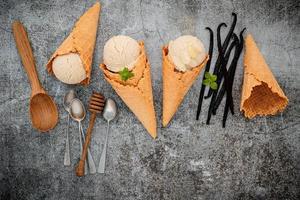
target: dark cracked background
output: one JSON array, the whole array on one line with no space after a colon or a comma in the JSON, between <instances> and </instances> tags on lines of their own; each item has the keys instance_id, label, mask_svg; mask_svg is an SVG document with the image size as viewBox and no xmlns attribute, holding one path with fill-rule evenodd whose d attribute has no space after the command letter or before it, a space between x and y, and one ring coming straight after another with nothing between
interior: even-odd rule
<instances>
[{"instance_id":1,"label":"dark cracked background","mask_svg":"<svg viewBox=\"0 0 300 200\"><path fill-rule=\"evenodd\" d=\"M86 104L92 90L101 91L105 96L115 98L120 108L118 118L112 123L107 160L107 170L105 175L89 175L83 178L75 177L74 166L78 162L79 152L77 126L76 122L71 122L71 149L72 167L63 167L64 140L67 116L62 106L63 95L70 88L46 73L45 65L50 56L68 34L75 22L95 1L68 0L34 1L0 0L0 6L0 128L0 199L60 199L181 199L185 200L218 199L300 199L300 193L300 84L299 80L300 74L300 15L299 0L284 1L258 0L252 1L226 0L192 1L159 0L123 1L101 0L102 10L94 58L91 84L87 88L76 86L79 96ZM248 33L252 33L276 78L290 100L289 105L283 113L272 117L264 117L246 120L238 110L240 99L243 69L241 58L238 67L234 88L235 116L230 115L225 130L221 126L222 112L212 119L211 125L206 125L205 120L209 101L205 101L200 121L194 121L200 84L200 78L192 87L168 128L162 128L159 123L158 139L152 140L134 116L105 81L98 67L102 59L103 44L113 35L124 34L144 40L152 69L155 105L159 122L161 116L161 95L162 91L161 70L161 46L169 41L183 34L191 34L200 37L208 49L208 33L204 28L208 25L215 30L217 25L222 22L230 24L232 10L238 14L237 32L246 26ZM11 23L17 19L21 20L27 29L33 49L41 82L58 104L59 108L60 120L55 129L48 134L41 134L32 128L28 115L28 105L30 90L27 78L17 53L11 31ZM103 119L99 118L95 126L91 147L97 164L103 144L106 125ZM87 118L83 123L86 130L88 123Z\"/></svg>"}]
</instances>

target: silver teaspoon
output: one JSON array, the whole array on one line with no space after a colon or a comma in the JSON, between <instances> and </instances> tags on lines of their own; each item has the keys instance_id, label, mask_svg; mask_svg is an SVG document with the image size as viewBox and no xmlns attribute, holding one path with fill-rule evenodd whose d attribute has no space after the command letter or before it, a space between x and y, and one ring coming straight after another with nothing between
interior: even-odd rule
<instances>
[{"instance_id":1,"label":"silver teaspoon","mask_svg":"<svg viewBox=\"0 0 300 200\"><path fill-rule=\"evenodd\" d=\"M63 101L63 105L64 109L68 112L67 121L66 137L65 146L64 163L65 166L69 166L71 165L70 158L70 147L69 136L69 132L70 114L70 105L72 101L75 97L75 91L71 89L67 93L64 97Z\"/></svg>"},{"instance_id":2,"label":"silver teaspoon","mask_svg":"<svg viewBox=\"0 0 300 200\"><path fill-rule=\"evenodd\" d=\"M86 113L84 106L80 100L75 98L72 102L71 105L70 113L72 118L79 123L79 130L80 148L80 156L82 153L83 147L83 143L85 139L85 137L83 133L81 122L85 117ZM87 159L89 166L90 173L92 174L96 173L96 167L92 156L89 149L88 150L88 155ZM87 163L85 160L85 174L87 174Z\"/></svg>"},{"instance_id":3,"label":"silver teaspoon","mask_svg":"<svg viewBox=\"0 0 300 200\"><path fill-rule=\"evenodd\" d=\"M107 130L106 137L102 153L101 154L101 155L98 168L98 173L103 173L105 172L106 156L107 147L109 131L109 125L110 121L114 119L116 116L117 112L117 108L116 104L114 100L109 98L109 99L106 100L105 106L103 112L103 116L104 118L107 122Z\"/></svg>"}]
</instances>

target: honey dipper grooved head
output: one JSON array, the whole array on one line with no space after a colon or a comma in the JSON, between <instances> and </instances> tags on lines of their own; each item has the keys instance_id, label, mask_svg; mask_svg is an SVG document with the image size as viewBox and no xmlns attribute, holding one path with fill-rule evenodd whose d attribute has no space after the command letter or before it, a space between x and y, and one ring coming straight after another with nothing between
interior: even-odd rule
<instances>
[{"instance_id":1,"label":"honey dipper grooved head","mask_svg":"<svg viewBox=\"0 0 300 200\"><path fill-rule=\"evenodd\" d=\"M104 96L102 94L95 92L94 91L90 99L89 106L89 111L93 113L101 113L103 110L105 102Z\"/></svg>"}]
</instances>

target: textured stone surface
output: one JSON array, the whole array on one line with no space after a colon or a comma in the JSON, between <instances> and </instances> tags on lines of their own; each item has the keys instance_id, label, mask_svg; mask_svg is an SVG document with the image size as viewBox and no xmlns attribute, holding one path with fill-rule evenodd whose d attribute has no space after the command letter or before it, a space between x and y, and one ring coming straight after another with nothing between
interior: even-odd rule
<instances>
[{"instance_id":1,"label":"textured stone surface","mask_svg":"<svg viewBox=\"0 0 300 200\"><path fill-rule=\"evenodd\" d=\"M120 1L102 0L102 10L94 58L91 83L88 87L76 87L79 96L86 104L92 90L101 91L105 96L115 98L119 106L119 117L112 123L108 152L107 170L105 175L89 175L83 178L77 178L74 173L74 166L77 162L79 155L77 124L72 121L70 131L72 167L63 167L63 161L66 115L62 106L63 95L70 87L63 84L47 74L45 67L46 62L71 29L74 23L94 1L68 0L34 1L1 0L0 5L0 151L0 199L166 199L300 199L300 181L300 122L300 84L299 80L300 72L300 20L299 0L266 1L210 0L211 1L140 0ZM230 25L232 10L238 14L237 32L247 26L247 31L252 33L276 78L290 100L288 108L280 115L246 120L238 110L241 90L242 72L242 58L239 63L233 92L235 104L236 116L229 116L226 129L221 128L222 110L212 119L210 126L205 124L208 102L204 101L204 108L200 121L194 121L200 85L200 79L194 84L168 128L161 128L160 122L158 140L152 140L138 121L105 81L98 67L102 59L103 44L113 35L124 34L144 40L152 68L155 104L159 123L161 119L162 83L161 78L161 46L181 34L192 34L200 37L208 48L208 33L204 28L208 25L215 30L217 25L224 21ZM47 134L41 134L32 128L28 115L28 106L30 91L28 80L17 53L11 31L11 23L17 19L21 20L27 29L35 56L40 79L43 85L59 106L60 121L54 130ZM91 147L97 164L103 144L106 125L104 119L98 119L94 131ZM86 130L88 123L87 118L82 125Z\"/></svg>"}]
</instances>

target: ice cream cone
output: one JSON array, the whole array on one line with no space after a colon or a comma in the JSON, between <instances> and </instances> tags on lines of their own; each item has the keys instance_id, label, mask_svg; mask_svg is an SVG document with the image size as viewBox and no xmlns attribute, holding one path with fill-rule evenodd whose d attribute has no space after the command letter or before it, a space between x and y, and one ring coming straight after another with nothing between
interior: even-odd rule
<instances>
[{"instance_id":1,"label":"ice cream cone","mask_svg":"<svg viewBox=\"0 0 300 200\"><path fill-rule=\"evenodd\" d=\"M168 48L166 45L162 50L163 67L162 72L163 70L163 116L162 123L164 127L169 123L173 116L176 112L184 97L198 76L201 70L205 65L209 58L208 59L208 55L205 60L198 66L188 71L184 72L177 71L174 64L170 60L167 55L168 55Z\"/></svg>"},{"instance_id":2,"label":"ice cream cone","mask_svg":"<svg viewBox=\"0 0 300 200\"><path fill-rule=\"evenodd\" d=\"M274 115L278 112L282 112L288 103L288 99L283 92L265 61L256 44L252 36L249 34L245 40L244 70L244 77L242 93L240 109L242 111L244 111L244 115L249 118L252 118L258 115L263 116L270 115Z\"/></svg>"},{"instance_id":3,"label":"ice cream cone","mask_svg":"<svg viewBox=\"0 0 300 200\"><path fill-rule=\"evenodd\" d=\"M50 74L53 74L52 67L52 63L55 57L66 54L71 53L78 53L81 59L83 64L86 71L87 78L80 83L86 85L89 83L91 74L92 66L92 61L94 49L96 38L100 8L100 4L101 3L97 2L86 12L82 15L73 28L72 32L69 35L60 46L54 53L50 59L47 64L47 69Z\"/></svg>"},{"instance_id":4,"label":"ice cream cone","mask_svg":"<svg viewBox=\"0 0 300 200\"><path fill-rule=\"evenodd\" d=\"M134 76L126 81L127 82L122 81L118 73L110 72L104 64L101 64L100 67L104 74L105 78L111 85L124 102L131 110L136 116L144 126L152 137L156 139L157 133L157 129L156 120L154 107L153 100L151 78L150 67L145 51L143 42L140 41L141 53L136 62L133 70Z\"/></svg>"}]
</instances>

